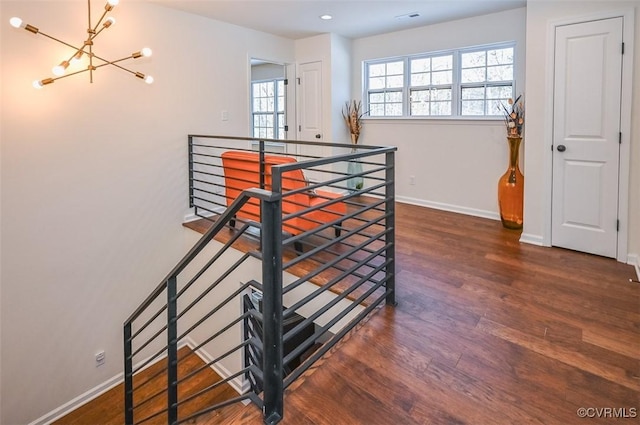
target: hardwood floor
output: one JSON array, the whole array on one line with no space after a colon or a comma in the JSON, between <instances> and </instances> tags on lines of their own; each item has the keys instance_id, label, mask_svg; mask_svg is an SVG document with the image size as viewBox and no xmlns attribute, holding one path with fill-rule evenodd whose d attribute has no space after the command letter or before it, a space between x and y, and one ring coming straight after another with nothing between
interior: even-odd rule
<instances>
[{"instance_id":1,"label":"hardwood floor","mask_svg":"<svg viewBox=\"0 0 640 425\"><path fill-rule=\"evenodd\" d=\"M124 425L124 385L120 384L97 398L60 419L52 423L52 425ZM166 359L154 364L134 377L134 386L150 379L149 383L144 385L134 396L134 406L166 386L166 373L161 373L162 369L166 367ZM186 418L206 406L230 399L237 396L235 390L227 384L216 389L203 394L185 403L183 408L179 409L179 418ZM178 392L180 399L190 396L221 379L211 368L207 368L202 372L186 380L178 386ZM179 379L188 375L203 366L204 362L187 347L182 347L178 353L179 362L178 371ZM134 420L139 421L152 415L166 408L166 396L161 395L144 404L134 411ZM167 417L166 413L144 422L144 424L153 425L167 424Z\"/></svg>"},{"instance_id":2,"label":"hardwood floor","mask_svg":"<svg viewBox=\"0 0 640 425\"><path fill-rule=\"evenodd\" d=\"M635 277L633 268L610 259L554 248L546 248L518 243L519 233L502 228L499 222L400 204L397 205L397 273L398 307L383 307L360 326L286 392L284 424L365 424L369 425L410 424L626 424L637 423L640 412L640 286L627 280ZM197 424L261 424L261 418L256 406L235 406L198 419ZM589 418L579 418L579 409L584 407Z\"/></svg>"},{"instance_id":3,"label":"hardwood floor","mask_svg":"<svg viewBox=\"0 0 640 425\"><path fill-rule=\"evenodd\" d=\"M640 413L640 285L628 281L635 273L633 268L613 260L556 248L546 248L518 243L519 233L502 228L500 222L397 203L397 307L381 307L337 345L286 391L284 425L398 425L605 424L637 424ZM238 404L196 419L196 425L230 424L257 425L263 422L256 406ZM587 418L579 417L580 408L586 409ZM91 424L88 420L64 423Z\"/></svg>"}]
</instances>

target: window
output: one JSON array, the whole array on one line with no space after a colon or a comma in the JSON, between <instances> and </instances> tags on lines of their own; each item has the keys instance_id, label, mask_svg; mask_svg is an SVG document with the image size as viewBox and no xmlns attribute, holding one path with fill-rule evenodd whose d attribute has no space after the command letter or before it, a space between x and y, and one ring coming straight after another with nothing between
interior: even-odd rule
<instances>
[{"instance_id":1,"label":"window","mask_svg":"<svg viewBox=\"0 0 640 425\"><path fill-rule=\"evenodd\" d=\"M252 106L253 128L253 137L257 138L280 139L285 139L285 84L283 79L252 82Z\"/></svg>"},{"instance_id":2,"label":"window","mask_svg":"<svg viewBox=\"0 0 640 425\"><path fill-rule=\"evenodd\" d=\"M414 55L405 57L365 62L365 86L367 106L370 117L385 117L470 116L502 116L501 105L513 96L514 84L514 43L428 54Z\"/></svg>"},{"instance_id":3,"label":"window","mask_svg":"<svg viewBox=\"0 0 640 425\"><path fill-rule=\"evenodd\" d=\"M489 49L461 53L461 76L460 80L461 88L461 115L502 115L502 110L500 105L505 103L513 94L513 73L514 69L513 52L513 47L507 48Z\"/></svg>"}]
</instances>

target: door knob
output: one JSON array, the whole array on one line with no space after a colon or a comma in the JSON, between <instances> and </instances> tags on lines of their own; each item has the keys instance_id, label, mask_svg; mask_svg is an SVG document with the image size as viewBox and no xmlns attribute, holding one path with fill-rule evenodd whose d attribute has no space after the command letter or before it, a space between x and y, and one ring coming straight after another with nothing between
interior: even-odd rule
<instances>
[{"instance_id":1,"label":"door knob","mask_svg":"<svg viewBox=\"0 0 640 425\"><path fill-rule=\"evenodd\" d=\"M564 152L566 150L566 146L561 144L557 146L557 150L560 152Z\"/></svg>"},{"instance_id":2,"label":"door knob","mask_svg":"<svg viewBox=\"0 0 640 425\"><path fill-rule=\"evenodd\" d=\"M320 139L321 138L321 134L317 134L316 133L315 138Z\"/></svg>"}]
</instances>

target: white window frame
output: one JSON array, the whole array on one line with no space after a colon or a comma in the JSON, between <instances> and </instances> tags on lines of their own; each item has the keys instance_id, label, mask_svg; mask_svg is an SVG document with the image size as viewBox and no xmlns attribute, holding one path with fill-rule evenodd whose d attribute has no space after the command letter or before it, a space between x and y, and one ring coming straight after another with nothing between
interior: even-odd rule
<instances>
[{"instance_id":1,"label":"white window frame","mask_svg":"<svg viewBox=\"0 0 640 425\"><path fill-rule=\"evenodd\" d=\"M255 138L261 138L260 136L255 134L255 128L254 124L256 115L273 115L273 139L286 139L286 78L273 78L271 79L257 80L251 81L251 135ZM262 84L265 83L274 83L274 108L273 112L256 112L254 108L254 84ZM281 81L283 84L283 93L279 93L278 85ZM283 105L279 105L279 97L283 97ZM282 126L283 135L280 138L280 130ZM282 112L279 112L279 106L282 106Z\"/></svg>"},{"instance_id":2,"label":"white window frame","mask_svg":"<svg viewBox=\"0 0 640 425\"><path fill-rule=\"evenodd\" d=\"M404 61L404 85L400 90L403 96L402 115L398 116L383 115L367 116L374 119L448 119L452 118L465 119L502 119L503 113L497 109L494 114L489 114L477 115L462 115L462 88L479 85L484 87L505 86L511 86L511 98L515 97L516 89L517 61L516 41L511 41L442 51L438 51L380 59L367 60L363 61L363 102L365 110L370 110L369 103L369 94L378 92L382 92L386 90L369 90L369 66L377 64ZM446 55L453 55L453 71L451 89L451 115L411 115L411 102L410 98L411 86L410 59L432 58ZM469 83L461 84L462 73L461 62L461 54L473 52L494 50L506 48L513 48L513 79L505 82L489 82ZM486 101L486 88L483 100Z\"/></svg>"}]
</instances>

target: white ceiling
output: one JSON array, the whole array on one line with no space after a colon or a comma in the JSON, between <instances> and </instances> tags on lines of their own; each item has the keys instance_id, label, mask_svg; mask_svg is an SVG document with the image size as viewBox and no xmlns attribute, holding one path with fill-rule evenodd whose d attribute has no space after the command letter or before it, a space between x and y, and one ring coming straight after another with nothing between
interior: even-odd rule
<instances>
[{"instance_id":1,"label":"white ceiling","mask_svg":"<svg viewBox=\"0 0 640 425\"><path fill-rule=\"evenodd\" d=\"M474 16L522 7L526 5L526 0L422 0L418 1L388 0L281 0L277 1L269 0L146 0L168 7L292 39L298 39L325 33L333 33L349 38L358 38ZM333 15L333 20L323 21L318 17L324 14ZM414 18L396 18L416 12L420 15Z\"/></svg>"}]
</instances>

